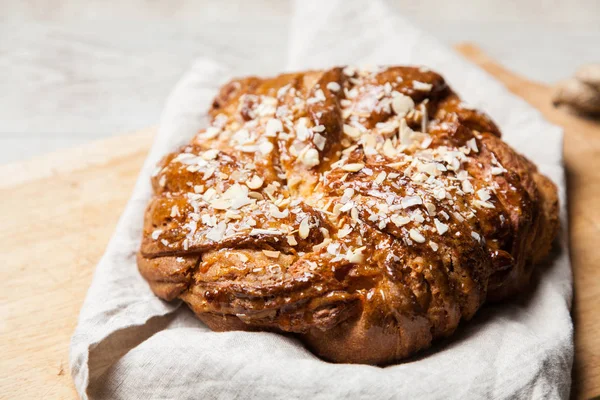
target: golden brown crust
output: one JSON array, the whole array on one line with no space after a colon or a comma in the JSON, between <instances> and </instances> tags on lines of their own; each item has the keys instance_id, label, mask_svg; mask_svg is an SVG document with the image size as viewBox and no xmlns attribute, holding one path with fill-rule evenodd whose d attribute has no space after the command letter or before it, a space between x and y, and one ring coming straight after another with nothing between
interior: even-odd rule
<instances>
[{"instance_id":1,"label":"golden brown crust","mask_svg":"<svg viewBox=\"0 0 600 400\"><path fill-rule=\"evenodd\" d=\"M558 228L558 204L555 186L528 161L500 139L501 133L488 116L464 105L439 74L415 67L387 67L367 71L347 67L282 75L268 80L254 77L234 80L222 87L211 108L212 126L198 133L188 145L162 159L152 179L155 194L146 211L142 244L137 258L140 271L158 297L169 300L181 297L212 330L263 330L294 333L323 358L338 362L384 364L397 361L429 346L435 339L451 335L462 319L469 320L486 300L501 300L519 292L528 284L534 265L547 254Z\"/></svg>"}]
</instances>

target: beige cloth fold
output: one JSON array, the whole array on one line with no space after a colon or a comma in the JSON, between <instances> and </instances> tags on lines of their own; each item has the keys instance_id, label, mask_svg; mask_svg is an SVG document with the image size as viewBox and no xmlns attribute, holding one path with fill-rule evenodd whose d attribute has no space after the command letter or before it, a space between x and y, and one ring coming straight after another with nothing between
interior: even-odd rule
<instances>
[{"instance_id":1,"label":"beige cloth fold","mask_svg":"<svg viewBox=\"0 0 600 400\"><path fill-rule=\"evenodd\" d=\"M141 172L136 187L105 254L98 265L71 342L71 372L80 396L85 399L190 399L194 398L239 399L312 398L319 399L342 398L384 399L401 398L463 399L472 398L568 398L573 351L573 329L569 311L572 295L572 284L566 236L565 178L562 160L562 130L546 122L536 110L511 94L499 83L396 14L381 1L298 1L295 5L289 32L280 33L289 37L289 53L281 56L281 69L294 70L343 64L422 64L440 72L460 95L471 104L488 112L501 127L505 140L534 161L560 188L562 231L552 259L542 266L539 280L527 295L508 304L484 307L472 321L462 326L454 337L409 361L384 368L360 365L335 365L318 359L293 338L270 333L229 332L213 333L178 302L166 303L155 297L137 271L134 255L139 245L144 208L151 194L150 173L159 158L185 141L207 122L205 113L219 85L230 76L230 70L211 60L198 60L178 84L167 101L155 143ZM243 64L235 68L243 72Z\"/></svg>"}]
</instances>

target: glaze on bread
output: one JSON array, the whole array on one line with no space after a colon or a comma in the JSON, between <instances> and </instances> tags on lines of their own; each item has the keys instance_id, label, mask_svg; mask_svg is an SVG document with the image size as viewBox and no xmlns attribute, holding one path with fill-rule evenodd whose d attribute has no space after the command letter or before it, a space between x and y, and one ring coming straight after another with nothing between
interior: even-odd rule
<instances>
[{"instance_id":1,"label":"glaze on bread","mask_svg":"<svg viewBox=\"0 0 600 400\"><path fill-rule=\"evenodd\" d=\"M234 80L222 87L210 110L211 125L197 134L188 145L162 159L152 179L154 194L146 211L142 244L138 256L138 268L156 295L166 300L183 299L212 330L262 330L294 333L318 355L334 362L384 364L397 361L431 345L432 341L452 334L462 319L469 320L486 300L504 300L527 288L535 264L547 254L558 228L556 187L527 160L501 140L498 128L486 115L464 105L439 74L416 67L387 67L365 70L347 67L282 75L268 79L252 77Z\"/></svg>"}]
</instances>

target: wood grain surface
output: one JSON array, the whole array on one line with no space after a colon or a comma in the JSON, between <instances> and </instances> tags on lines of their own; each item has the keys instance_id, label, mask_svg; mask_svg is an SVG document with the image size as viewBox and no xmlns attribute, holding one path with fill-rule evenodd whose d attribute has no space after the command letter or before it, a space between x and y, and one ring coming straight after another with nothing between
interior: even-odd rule
<instances>
[{"instance_id":1,"label":"wood grain surface","mask_svg":"<svg viewBox=\"0 0 600 400\"><path fill-rule=\"evenodd\" d=\"M0 196L2 203L0 210L0 251L4 259L0 269L0 278L4 285L0 295L0 399L36 398L68 399L77 397L68 369L68 349L70 337L76 325L78 313L91 280L94 268L103 252L121 212L129 197L139 170L152 142L154 131L150 129L117 137L20 163L0 166ZM565 127L565 157L568 176L570 235L575 283L575 302L574 309L576 352L574 371L573 397L585 399L600 395L600 318L597 308L600 296L600 246L598 239L600 232L600 130L600 122L583 119L550 106L550 87L522 79L501 67L473 46L461 45L457 50L499 79L511 90L535 106L551 121Z\"/></svg>"}]
</instances>

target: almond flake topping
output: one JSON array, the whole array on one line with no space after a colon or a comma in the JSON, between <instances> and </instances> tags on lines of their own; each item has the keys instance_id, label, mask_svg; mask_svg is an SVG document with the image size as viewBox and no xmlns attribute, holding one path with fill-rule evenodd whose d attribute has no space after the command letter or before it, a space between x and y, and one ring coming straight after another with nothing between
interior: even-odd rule
<instances>
[{"instance_id":1,"label":"almond flake topping","mask_svg":"<svg viewBox=\"0 0 600 400\"><path fill-rule=\"evenodd\" d=\"M438 234L442 235L448 231L448 225L443 223L436 218L435 217L434 222L435 226L438 233Z\"/></svg>"},{"instance_id":2,"label":"almond flake topping","mask_svg":"<svg viewBox=\"0 0 600 400\"><path fill-rule=\"evenodd\" d=\"M280 219L289 217L289 210L285 208L282 212L275 204L270 204L269 207L269 212L270 216Z\"/></svg>"},{"instance_id":3,"label":"almond flake topping","mask_svg":"<svg viewBox=\"0 0 600 400\"><path fill-rule=\"evenodd\" d=\"M423 204L421 197L417 196L409 196L402 198L401 203L401 204L403 208L408 208L417 205Z\"/></svg>"},{"instance_id":4,"label":"almond flake topping","mask_svg":"<svg viewBox=\"0 0 600 400\"><path fill-rule=\"evenodd\" d=\"M345 204L346 203L351 200L355 193L353 188L345 188L341 199L340 201Z\"/></svg>"},{"instance_id":5,"label":"almond flake topping","mask_svg":"<svg viewBox=\"0 0 600 400\"><path fill-rule=\"evenodd\" d=\"M317 165L319 165L320 161L319 160L319 154L317 150L313 148L305 148L301 153L299 157L300 160L306 167L311 168Z\"/></svg>"},{"instance_id":6,"label":"almond flake topping","mask_svg":"<svg viewBox=\"0 0 600 400\"><path fill-rule=\"evenodd\" d=\"M267 123L265 132L266 136L275 137L278 133L283 131L283 127L282 122L278 119L277 119L271 118L273 119L269 119Z\"/></svg>"},{"instance_id":7,"label":"almond flake topping","mask_svg":"<svg viewBox=\"0 0 600 400\"><path fill-rule=\"evenodd\" d=\"M342 212L347 212L353 209L355 205L354 202L348 201L350 202L348 202L339 208L339 211Z\"/></svg>"},{"instance_id":8,"label":"almond flake topping","mask_svg":"<svg viewBox=\"0 0 600 400\"><path fill-rule=\"evenodd\" d=\"M223 237L227 228L227 223L226 225L225 221L221 221L214 227L209 230L206 234L206 238L214 242L219 242Z\"/></svg>"},{"instance_id":9,"label":"almond flake topping","mask_svg":"<svg viewBox=\"0 0 600 400\"><path fill-rule=\"evenodd\" d=\"M336 82L332 82L334 81L330 82L326 85L326 87L327 89L333 92L338 92L341 88L341 86Z\"/></svg>"},{"instance_id":10,"label":"almond flake topping","mask_svg":"<svg viewBox=\"0 0 600 400\"><path fill-rule=\"evenodd\" d=\"M324 91L323 93L322 89L316 89L314 93L314 97L311 97L307 99L306 103L309 104L314 104L325 100Z\"/></svg>"},{"instance_id":11,"label":"almond flake topping","mask_svg":"<svg viewBox=\"0 0 600 400\"><path fill-rule=\"evenodd\" d=\"M475 138L472 138L466 142L467 146L473 151L477 153L479 152Z\"/></svg>"},{"instance_id":12,"label":"almond flake topping","mask_svg":"<svg viewBox=\"0 0 600 400\"><path fill-rule=\"evenodd\" d=\"M484 188L477 190L477 196L478 196L480 200L485 201L489 200L491 197L488 191Z\"/></svg>"},{"instance_id":13,"label":"almond flake topping","mask_svg":"<svg viewBox=\"0 0 600 400\"><path fill-rule=\"evenodd\" d=\"M433 215L435 213L436 209L435 205L432 203L425 203L425 206L429 215Z\"/></svg>"},{"instance_id":14,"label":"almond flake topping","mask_svg":"<svg viewBox=\"0 0 600 400\"><path fill-rule=\"evenodd\" d=\"M430 146L433 141L433 138L430 136L426 136L421 143L420 146L422 149L426 149Z\"/></svg>"},{"instance_id":15,"label":"almond flake topping","mask_svg":"<svg viewBox=\"0 0 600 400\"><path fill-rule=\"evenodd\" d=\"M205 132L202 133L202 137L206 139L211 139L217 137L221 132L221 130L219 128L211 126L206 129Z\"/></svg>"},{"instance_id":16,"label":"almond flake topping","mask_svg":"<svg viewBox=\"0 0 600 400\"><path fill-rule=\"evenodd\" d=\"M440 200L444 200L446 197L446 190L443 188L435 188L433 191L433 195L434 195L436 199Z\"/></svg>"},{"instance_id":17,"label":"almond flake topping","mask_svg":"<svg viewBox=\"0 0 600 400\"><path fill-rule=\"evenodd\" d=\"M452 213L455 218L460 222L464 222L465 219L464 218L461 214L457 212L454 212Z\"/></svg>"},{"instance_id":18,"label":"almond flake topping","mask_svg":"<svg viewBox=\"0 0 600 400\"><path fill-rule=\"evenodd\" d=\"M349 224L345 224L338 232L338 238L342 239L352 232L353 229L352 228Z\"/></svg>"},{"instance_id":19,"label":"almond flake topping","mask_svg":"<svg viewBox=\"0 0 600 400\"><path fill-rule=\"evenodd\" d=\"M429 92L433 87L433 85L428 83L413 80L412 83L413 88L418 91L422 91Z\"/></svg>"},{"instance_id":20,"label":"almond flake topping","mask_svg":"<svg viewBox=\"0 0 600 400\"><path fill-rule=\"evenodd\" d=\"M398 227L400 227L409 223L411 220L409 217L396 215L392 215L390 218L391 222Z\"/></svg>"},{"instance_id":21,"label":"almond flake topping","mask_svg":"<svg viewBox=\"0 0 600 400\"><path fill-rule=\"evenodd\" d=\"M391 105L393 110L399 117L403 117L410 111L414 108L415 104L411 97L399 93L393 97Z\"/></svg>"},{"instance_id":22,"label":"almond flake topping","mask_svg":"<svg viewBox=\"0 0 600 400\"><path fill-rule=\"evenodd\" d=\"M263 184L264 183L263 179L256 175L254 175L250 180L246 182L247 187L253 190L259 189Z\"/></svg>"},{"instance_id":23,"label":"almond flake topping","mask_svg":"<svg viewBox=\"0 0 600 400\"><path fill-rule=\"evenodd\" d=\"M353 263L360 263L364 261L364 257L363 252L366 248L366 246L364 246L353 250L348 250L345 256L348 262Z\"/></svg>"},{"instance_id":24,"label":"almond flake topping","mask_svg":"<svg viewBox=\"0 0 600 400\"><path fill-rule=\"evenodd\" d=\"M275 258L275 259L279 258L280 252L281 251L276 251L262 250L263 254L268 257L271 258Z\"/></svg>"},{"instance_id":25,"label":"almond flake topping","mask_svg":"<svg viewBox=\"0 0 600 400\"><path fill-rule=\"evenodd\" d=\"M365 165L362 163L353 163L349 164L346 164L341 167L341 169L342 169L349 172L357 172L364 168Z\"/></svg>"},{"instance_id":26,"label":"almond flake topping","mask_svg":"<svg viewBox=\"0 0 600 400\"><path fill-rule=\"evenodd\" d=\"M507 172L492 152L490 165L484 167L477 159L483 145L481 134L473 130L473 137L459 145L453 140L440 140L444 133L453 130L456 119L452 109L428 103L434 84L412 80L402 85L412 95L424 99L417 104L411 97L394 89L395 82L374 84L377 71L345 67L347 83L331 82L315 86L306 99L306 92L287 85L277 90L277 98L261 95L246 95L240 99L238 111L244 117L220 115L166 166L158 168L153 175L161 186L167 185L167 176L187 171L192 172L181 190L175 186L166 193L171 218L181 217L185 209L185 221L179 221L184 237L180 244L185 249L194 249L202 239L217 242L243 234L254 236L273 236L271 240L288 248L322 233L324 240L312 247L313 251L327 252L332 262L321 265L311 261L304 261L310 268L309 275L318 268L329 269L339 261L363 263L370 252L385 249L381 244L368 241L366 228L392 229L407 246L422 244L436 253L446 248L444 239L465 236L461 229L454 229L461 221L475 222L483 208L494 208L495 193L501 198L504 182L493 177ZM176 246L169 241L170 227L160 227L146 235L166 246ZM341 111L323 105L311 109L307 104L319 103L336 94L345 96L339 100ZM329 171L313 171L309 180L289 168L295 161L296 172L324 163ZM230 254L241 271L254 255L234 252ZM335 137L329 113L342 116L342 138ZM335 228L328 230L310 213L305 213L303 201ZM283 269L271 260L269 265L254 269L264 273L281 274ZM473 165L488 169L487 175L468 174ZM275 250L261 250L265 257L277 259L283 254ZM206 142L208 150L197 152L193 146L214 139L220 143ZM485 238L476 231L469 236L484 244ZM279 180L267 183L264 179L272 174ZM217 150L228 146L234 151L230 154ZM180 203L176 191L182 192L186 203ZM296 253L302 258L306 253L304 248ZM307 187L297 188L305 180ZM362 151L364 158L355 157Z\"/></svg>"},{"instance_id":27,"label":"almond flake topping","mask_svg":"<svg viewBox=\"0 0 600 400\"><path fill-rule=\"evenodd\" d=\"M386 139L383 146L383 153L386 157L390 158L394 158L398 153L396 149L393 145L391 140L390 139Z\"/></svg>"},{"instance_id":28,"label":"almond flake topping","mask_svg":"<svg viewBox=\"0 0 600 400\"><path fill-rule=\"evenodd\" d=\"M318 150L323 151L325 147L326 142L326 138L318 133L315 133L313 137L313 143L314 143Z\"/></svg>"},{"instance_id":29,"label":"almond flake topping","mask_svg":"<svg viewBox=\"0 0 600 400\"><path fill-rule=\"evenodd\" d=\"M215 159L219 153L219 150L215 149L205 151L202 155L202 158L207 161Z\"/></svg>"},{"instance_id":30,"label":"almond flake topping","mask_svg":"<svg viewBox=\"0 0 600 400\"><path fill-rule=\"evenodd\" d=\"M318 252L325 248L331 243L331 239L329 238L325 238L321 243L312 247L313 251Z\"/></svg>"},{"instance_id":31,"label":"almond flake topping","mask_svg":"<svg viewBox=\"0 0 600 400\"><path fill-rule=\"evenodd\" d=\"M358 222L358 210L355 206L354 208L352 208L350 212L352 220L355 222Z\"/></svg>"},{"instance_id":32,"label":"almond flake topping","mask_svg":"<svg viewBox=\"0 0 600 400\"><path fill-rule=\"evenodd\" d=\"M348 136L356 139L357 138L361 136L361 131L357 128L353 126L345 124L343 126L343 132Z\"/></svg>"},{"instance_id":33,"label":"almond flake topping","mask_svg":"<svg viewBox=\"0 0 600 400\"><path fill-rule=\"evenodd\" d=\"M339 253L339 249L340 245L339 243L330 243L327 247L327 252L332 255L335 256Z\"/></svg>"},{"instance_id":34,"label":"almond flake topping","mask_svg":"<svg viewBox=\"0 0 600 400\"><path fill-rule=\"evenodd\" d=\"M462 190L466 193L473 193L474 191L472 184L467 180L463 180L465 181L462 181Z\"/></svg>"},{"instance_id":35,"label":"almond flake topping","mask_svg":"<svg viewBox=\"0 0 600 400\"><path fill-rule=\"evenodd\" d=\"M273 144L272 143L268 141L263 141L265 142L260 143L259 147L259 151L264 155L271 153L274 148Z\"/></svg>"},{"instance_id":36,"label":"almond flake topping","mask_svg":"<svg viewBox=\"0 0 600 400\"><path fill-rule=\"evenodd\" d=\"M404 118L401 122L400 129L400 141L402 145L410 146L412 143L412 136L414 132L408 125L405 119Z\"/></svg>"},{"instance_id":37,"label":"almond flake topping","mask_svg":"<svg viewBox=\"0 0 600 400\"><path fill-rule=\"evenodd\" d=\"M416 229L412 228L409 232L409 235L411 239L418 243L424 243L426 240L424 236Z\"/></svg>"},{"instance_id":38,"label":"almond flake topping","mask_svg":"<svg viewBox=\"0 0 600 400\"><path fill-rule=\"evenodd\" d=\"M307 238L310 232L309 220L308 216L301 221L299 228L299 234L300 238L305 239Z\"/></svg>"},{"instance_id":39,"label":"almond flake topping","mask_svg":"<svg viewBox=\"0 0 600 400\"><path fill-rule=\"evenodd\" d=\"M304 117L303 118L299 118L296 124L295 128L296 132L296 136L300 141L304 141L308 140L311 136L313 132L305 125L308 123L308 119Z\"/></svg>"},{"instance_id":40,"label":"almond flake topping","mask_svg":"<svg viewBox=\"0 0 600 400\"><path fill-rule=\"evenodd\" d=\"M375 179L375 181L377 184L381 184L386 178L386 173L383 171L379 173Z\"/></svg>"},{"instance_id":41,"label":"almond flake topping","mask_svg":"<svg viewBox=\"0 0 600 400\"><path fill-rule=\"evenodd\" d=\"M347 66L343 69L343 73L347 76L351 77L352 76L356 73L356 68L352 66Z\"/></svg>"},{"instance_id":42,"label":"almond flake topping","mask_svg":"<svg viewBox=\"0 0 600 400\"><path fill-rule=\"evenodd\" d=\"M248 187L236 183L231 186L227 190L220 198L212 199L209 202L213 208L223 210L228 209L232 209L236 210L246 205L255 202L248 197Z\"/></svg>"}]
</instances>

